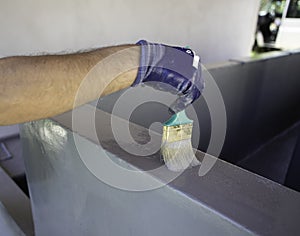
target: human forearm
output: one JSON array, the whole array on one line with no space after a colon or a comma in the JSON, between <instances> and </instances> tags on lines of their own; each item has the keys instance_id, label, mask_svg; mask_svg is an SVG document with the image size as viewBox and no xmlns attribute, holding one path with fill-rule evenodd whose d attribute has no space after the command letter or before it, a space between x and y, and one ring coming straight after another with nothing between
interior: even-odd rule
<instances>
[{"instance_id":1,"label":"human forearm","mask_svg":"<svg viewBox=\"0 0 300 236\"><path fill-rule=\"evenodd\" d=\"M17 123L49 117L69 110L76 106L96 99L100 96L106 95L119 90L130 86L133 82L136 76L139 63L139 48L130 45L105 48L83 53L63 55L24 57L15 57L0 59L0 125L4 125Z\"/></svg>"},{"instance_id":2,"label":"human forearm","mask_svg":"<svg viewBox=\"0 0 300 236\"><path fill-rule=\"evenodd\" d=\"M176 101L170 105L170 112L175 113L184 109L200 96L204 87L204 80L202 76L200 58L190 49L153 43L149 43L141 39L136 45L127 45L105 48L89 52L65 55L26 57L16 57L0 59L0 125L5 125L40 119L56 115L72 109L77 106L132 85L146 84L160 90L178 95Z\"/></svg>"}]
</instances>

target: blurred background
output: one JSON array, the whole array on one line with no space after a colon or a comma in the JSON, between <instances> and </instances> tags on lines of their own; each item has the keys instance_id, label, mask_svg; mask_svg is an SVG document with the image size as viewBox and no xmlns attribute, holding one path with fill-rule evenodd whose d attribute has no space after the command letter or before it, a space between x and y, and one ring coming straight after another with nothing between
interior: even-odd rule
<instances>
[{"instance_id":1,"label":"blurred background","mask_svg":"<svg viewBox=\"0 0 300 236\"><path fill-rule=\"evenodd\" d=\"M18 0L1 0L0 5L1 12L0 19L1 36L0 49L0 56L25 54L65 52L125 43L134 43L141 39L146 39L150 41L176 45L189 46L200 54L204 63L218 62L237 57L249 56L254 40L254 35L260 3L260 0L246 1L242 0L214 1L215 2L193 0L179 1L161 1L157 0L147 1L129 0L125 1L117 0L62 0L43 1L35 0L22 1Z\"/></svg>"}]
</instances>

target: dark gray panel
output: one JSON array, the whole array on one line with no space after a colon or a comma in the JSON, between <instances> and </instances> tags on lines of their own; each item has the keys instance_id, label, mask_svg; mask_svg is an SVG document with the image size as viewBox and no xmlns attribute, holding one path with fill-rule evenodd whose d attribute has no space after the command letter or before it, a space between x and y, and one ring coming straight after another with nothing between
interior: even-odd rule
<instances>
[{"instance_id":1,"label":"dark gray panel","mask_svg":"<svg viewBox=\"0 0 300 236\"><path fill-rule=\"evenodd\" d=\"M300 119L300 110L297 105L300 104L300 81L299 77L300 73L300 53L291 54L285 53L278 53L275 55L265 56L260 59L227 63L217 67L213 67L209 70L218 85L224 99L226 109L228 125L225 143L221 157L233 163L235 163L261 146L275 135L278 134L292 125ZM155 121L163 122L169 117L166 108L156 103L149 103L137 108L131 116L131 121L148 128ZM193 106L197 112L197 117L193 116L188 108L188 113L191 118L199 120L201 131L201 138L200 143L193 143L199 149L205 152L210 138L210 116L204 99L200 98ZM105 97L98 103L98 107L106 111L111 112L116 101L122 92ZM213 149L211 154L216 155Z\"/></svg>"}]
</instances>

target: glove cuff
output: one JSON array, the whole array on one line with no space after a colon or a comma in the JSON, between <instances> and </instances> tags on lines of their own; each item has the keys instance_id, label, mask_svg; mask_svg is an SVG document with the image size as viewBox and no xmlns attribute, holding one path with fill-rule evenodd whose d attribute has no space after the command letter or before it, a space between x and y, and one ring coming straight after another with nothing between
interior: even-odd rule
<instances>
[{"instance_id":1,"label":"glove cuff","mask_svg":"<svg viewBox=\"0 0 300 236\"><path fill-rule=\"evenodd\" d=\"M151 68L155 67L164 55L165 53L165 45L160 44L150 43L145 40L140 40L135 44L140 46L141 47L140 56L140 62L137 76L134 82L131 86L136 86L141 83L142 83L144 78L145 78L150 74L151 70Z\"/></svg>"},{"instance_id":2,"label":"glove cuff","mask_svg":"<svg viewBox=\"0 0 300 236\"><path fill-rule=\"evenodd\" d=\"M135 44L140 46L140 58L138 72L137 76L134 82L131 86L136 86L141 83L143 78L146 73L146 67L140 65L144 65L146 64L145 60L145 56L144 56L147 50L146 50L145 46L148 44L146 40L140 40Z\"/></svg>"}]
</instances>

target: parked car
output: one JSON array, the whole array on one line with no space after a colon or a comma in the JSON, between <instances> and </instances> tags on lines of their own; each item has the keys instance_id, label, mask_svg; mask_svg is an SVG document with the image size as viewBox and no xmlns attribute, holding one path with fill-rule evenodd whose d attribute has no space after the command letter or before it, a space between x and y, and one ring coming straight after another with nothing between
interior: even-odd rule
<instances>
[{"instance_id":1,"label":"parked car","mask_svg":"<svg viewBox=\"0 0 300 236\"><path fill-rule=\"evenodd\" d=\"M263 51L278 50L285 50L296 49L300 48L300 0L270 0L268 1L263 1L259 13L255 41L253 48L253 50L259 52Z\"/></svg>"},{"instance_id":2,"label":"parked car","mask_svg":"<svg viewBox=\"0 0 300 236\"><path fill-rule=\"evenodd\" d=\"M275 47L278 48L285 50L294 49L299 49L300 47L300 0L287 0L285 10L284 10L282 18L277 37L275 43Z\"/></svg>"}]
</instances>

